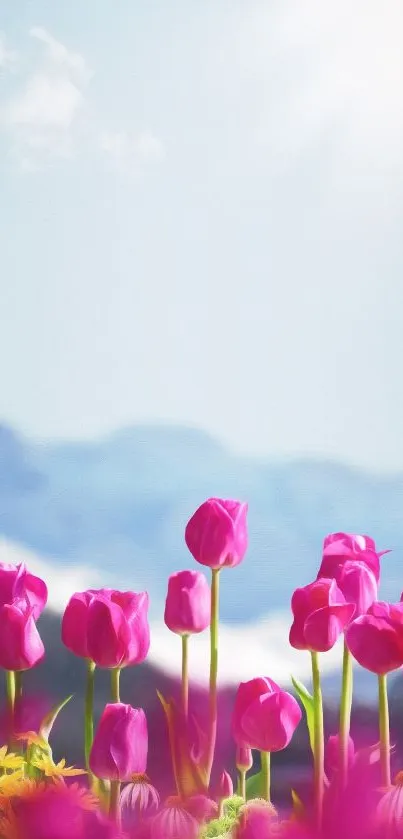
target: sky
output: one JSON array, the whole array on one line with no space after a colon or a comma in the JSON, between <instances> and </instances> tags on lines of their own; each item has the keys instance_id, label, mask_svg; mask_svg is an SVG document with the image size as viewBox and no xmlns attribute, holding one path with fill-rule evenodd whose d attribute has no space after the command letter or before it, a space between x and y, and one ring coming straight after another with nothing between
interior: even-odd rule
<instances>
[{"instance_id":1,"label":"sky","mask_svg":"<svg viewBox=\"0 0 403 839\"><path fill-rule=\"evenodd\" d=\"M400 0L304 0L133 0L56 3L52 0L0 1L0 417L33 438L91 438L139 421L164 421L196 425L211 432L236 451L261 456L323 455L377 470L403 469L403 390L401 385L403 274L403 8Z\"/></svg>"}]
</instances>

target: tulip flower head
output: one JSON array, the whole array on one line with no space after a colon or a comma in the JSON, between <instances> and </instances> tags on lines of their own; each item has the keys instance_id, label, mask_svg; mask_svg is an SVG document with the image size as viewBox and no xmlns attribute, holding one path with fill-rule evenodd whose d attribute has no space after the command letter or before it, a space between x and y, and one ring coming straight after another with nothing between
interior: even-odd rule
<instances>
[{"instance_id":1,"label":"tulip flower head","mask_svg":"<svg viewBox=\"0 0 403 839\"><path fill-rule=\"evenodd\" d=\"M247 522L248 505L234 500L224 500L216 498L210 498L199 507L188 522L185 532L185 538L187 546L196 561L203 565L217 570L224 567L233 567L241 563L245 555L248 543Z\"/></svg>"},{"instance_id":2,"label":"tulip flower head","mask_svg":"<svg viewBox=\"0 0 403 839\"><path fill-rule=\"evenodd\" d=\"M335 577L335 571L339 565L347 561L359 561L364 563L374 575L377 583L379 583L380 573L380 557L389 552L388 550L377 552L374 540L367 536L342 533L334 533L327 536L324 540L322 562L319 570L318 577Z\"/></svg>"},{"instance_id":3,"label":"tulip flower head","mask_svg":"<svg viewBox=\"0 0 403 839\"><path fill-rule=\"evenodd\" d=\"M47 587L44 581L28 572L24 563L15 566L7 563L0 563L0 606L13 603L15 601L25 601L28 607L31 607L33 616L36 621L46 606L48 596Z\"/></svg>"},{"instance_id":4,"label":"tulip flower head","mask_svg":"<svg viewBox=\"0 0 403 839\"><path fill-rule=\"evenodd\" d=\"M210 587L204 574L193 570L184 570L171 575L168 582L168 590L165 607L164 619L167 626L172 632L182 635L199 633L203 631L209 626L211 611L211 600Z\"/></svg>"},{"instance_id":5,"label":"tulip flower head","mask_svg":"<svg viewBox=\"0 0 403 839\"><path fill-rule=\"evenodd\" d=\"M24 671L32 668L41 662L45 654L45 650L34 620L34 607L29 605L25 599L12 601L13 603L0 606L0 667L10 671Z\"/></svg>"},{"instance_id":6,"label":"tulip flower head","mask_svg":"<svg viewBox=\"0 0 403 839\"><path fill-rule=\"evenodd\" d=\"M121 703L112 703L106 705L97 728L91 750L89 760L90 769L98 778L111 780L130 781L133 775L144 775L146 771L148 747L148 734L146 717L143 710Z\"/></svg>"},{"instance_id":7,"label":"tulip flower head","mask_svg":"<svg viewBox=\"0 0 403 839\"><path fill-rule=\"evenodd\" d=\"M296 589L292 597L291 606L294 618L289 637L290 643L295 649L325 652L332 648L345 628L352 618L356 608L354 603L348 603L339 588L334 579L321 578L302 588Z\"/></svg>"},{"instance_id":8,"label":"tulip flower head","mask_svg":"<svg viewBox=\"0 0 403 839\"><path fill-rule=\"evenodd\" d=\"M253 764L253 759L252 752L250 748L237 745L236 752L236 767L238 770L247 772L252 768Z\"/></svg>"},{"instance_id":9,"label":"tulip flower head","mask_svg":"<svg viewBox=\"0 0 403 839\"><path fill-rule=\"evenodd\" d=\"M267 677L260 677L240 684L236 695L232 718L232 734L237 744L242 746L267 752L274 752L284 749L289 743L301 719L302 713L299 705L291 694L283 690L272 680Z\"/></svg>"},{"instance_id":10,"label":"tulip flower head","mask_svg":"<svg viewBox=\"0 0 403 839\"><path fill-rule=\"evenodd\" d=\"M62 639L65 646L77 655L90 659L99 667L110 668L120 668L141 663L147 656L150 644L150 634L148 620L149 597L147 593L121 592L110 589L102 589L98 591L92 590L74 594L67 605L62 620Z\"/></svg>"},{"instance_id":11,"label":"tulip flower head","mask_svg":"<svg viewBox=\"0 0 403 839\"><path fill-rule=\"evenodd\" d=\"M379 675L388 673L399 668L403 665L403 603L391 604L379 601L372 604L367 613L354 620L346 631L346 643L352 655L361 666Z\"/></svg>"}]
</instances>

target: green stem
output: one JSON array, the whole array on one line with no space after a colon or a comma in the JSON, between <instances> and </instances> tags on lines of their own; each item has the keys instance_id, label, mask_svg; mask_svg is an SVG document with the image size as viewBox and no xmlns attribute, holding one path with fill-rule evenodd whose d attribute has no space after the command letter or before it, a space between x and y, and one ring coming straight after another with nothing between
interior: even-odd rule
<instances>
[{"instance_id":1,"label":"green stem","mask_svg":"<svg viewBox=\"0 0 403 839\"><path fill-rule=\"evenodd\" d=\"M209 698L210 724L206 771L207 771L207 786L210 779L214 756L216 740L217 726L217 685L218 663L218 635L219 613L219 575L220 569L212 569L211 594L210 646L210 665Z\"/></svg>"},{"instance_id":2,"label":"green stem","mask_svg":"<svg viewBox=\"0 0 403 839\"><path fill-rule=\"evenodd\" d=\"M86 767L89 772L89 757L93 740L93 714L94 692L94 680L96 664L91 660L87 660L87 675L85 701L85 720L84 727L85 749L85 755ZM89 778L91 781L91 776L89 773Z\"/></svg>"},{"instance_id":3,"label":"green stem","mask_svg":"<svg viewBox=\"0 0 403 839\"><path fill-rule=\"evenodd\" d=\"M390 762L390 739L389 716L389 712L387 688L387 678L386 674L380 674L378 677L379 715L380 751L381 775L381 782L383 787L390 787L391 783Z\"/></svg>"},{"instance_id":4,"label":"green stem","mask_svg":"<svg viewBox=\"0 0 403 839\"><path fill-rule=\"evenodd\" d=\"M111 670L111 694L112 702L116 703L120 703L120 676L121 668L115 668Z\"/></svg>"},{"instance_id":5,"label":"green stem","mask_svg":"<svg viewBox=\"0 0 403 839\"><path fill-rule=\"evenodd\" d=\"M15 710L16 688L16 684L15 671L5 670L7 702L8 706L10 727L9 742L9 747L11 751L13 749L14 733L14 720Z\"/></svg>"},{"instance_id":6,"label":"green stem","mask_svg":"<svg viewBox=\"0 0 403 839\"><path fill-rule=\"evenodd\" d=\"M271 788L270 790L271 784L270 759L270 752L261 751L261 760L262 782L262 797L268 802L270 802Z\"/></svg>"},{"instance_id":7,"label":"green stem","mask_svg":"<svg viewBox=\"0 0 403 839\"><path fill-rule=\"evenodd\" d=\"M353 678L352 657L347 647L346 643L344 643L342 679L342 686L340 706L339 729L339 761L340 787L343 791L346 785L348 772L348 750L351 716L353 685Z\"/></svg>"},{"instance_id":8,"label":"green stem","mask_svg":"<svg viewBox=\"0 0 403 839\"><path fill-rule=\"evenodd\" d=\"M112 780L110 784L109 815L120 825L120 808L119 804L120 798L120 787L121 785L119 780ZM120 676L121 668L115 668L111 670L111 694L112 702L116 703L120 703Z\"/></svg>"},{"instance_id":9,"label":"green stem","mask_svg":"<svg viewBox=\"0 0 403 839\"><path fill-rule=\"evenodd\" d=\"M238 770L239 772L239 794L246 802L246 770L240 769L242 770Z\"/></svg>"},{"instance_id":10,"label":"green stem","mask_svg":"<svg viewBox=\"0 0 403 839\"><path fill-rule=\"evenodd\" d=\"M182 706L185 717L188 718L188 704L189 684L188 663L189 635L182 635L181 639L182 643L182 673L181 690Z\"/></svg>"},{"instance_id":11,"label":"green stem","mask_svg":"<svg viewBox=\"0 0 403 839\"><path fill-rule=\"evenodd\" d=\"M318 652L311 651L313 692L314 714L314 796L315 816L316 826L320 831L322 821L324 786L324 734L323 711L323 704L320 677L319 662Z\"/></svg>"},{"instance_id":12,"label":"green stem","mask_svg":"<svg viewBox=\"0 0 403 839\"><path fill-rule=\"evenodd\" d=\"M110 817L116 821L119 826L120 824L120 781L114 780L110 782L110 792L109 813Z\"/></svg>"},{"instance_id":13,"label":"green stem","mask_svg":"<svg viewBox=\"0 0 403 839\"><path fill-rule=\"evenodd\" d=\"M22 671L15 671L15 697L16 701L17 701L21 700L22 696L22 679L23 675Z\"/></svg>"}]
</instances>

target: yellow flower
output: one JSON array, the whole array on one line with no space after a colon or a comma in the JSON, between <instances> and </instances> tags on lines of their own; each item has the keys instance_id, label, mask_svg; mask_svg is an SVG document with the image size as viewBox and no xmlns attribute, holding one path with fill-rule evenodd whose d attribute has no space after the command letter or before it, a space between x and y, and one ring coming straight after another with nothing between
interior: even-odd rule
<instances>
[{"instance_id":1,"label":"yellow flower","mask_svg":"<svg viewBox=\"0 0 403 839\"><path fill-rule=\"evenodd\" d=\"M49 755L43 753L32 760L32 765L44 773L46 777L53 778L68 777L87 774L85 770L74 768L76 767L67 767L65 759L62 759L59 763L55 764Z\"/></svg>"},{"instance_id":2,"label":"yellow flower","mask_svg":"<svg viewBox=\"0 0 403 839\"><path fill-rule=\"evenodd\" d=\"M0 798L9 798L18 794L21 789L21 785L24 781L23 768L20 768L9 774L5 774L0 777Z\"/></svg>"},{"instance_id":3,"label":"yellow flower","mask_svg":"<svg viewBox=\"0 0 403 839\"><path fill-rule=\"evenodd\" d=\"M34 745L46 750L48 749L48 744L40 735L33 731L29 731L21 734L15 735L17 740L26 742L28 746Z\"/></svg>"},{"instance_id":4,"label":"yellow flower","mask_svg":"<svg viewBox=\"0 0 403 839\"><path fill-rule=\"evenodd\" d=\"M4 770L14 769L18 769L22 767L24 763L23 757L12 753L8 751L7 746L2 746L0 749L0 768Z\"/></svg>"}]
</instances>

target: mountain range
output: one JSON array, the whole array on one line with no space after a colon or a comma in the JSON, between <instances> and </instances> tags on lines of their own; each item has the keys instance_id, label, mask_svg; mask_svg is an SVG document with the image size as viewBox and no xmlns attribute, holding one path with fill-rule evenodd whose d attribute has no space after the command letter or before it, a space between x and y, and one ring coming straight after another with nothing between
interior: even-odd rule
<instances>
[{"instance_id":1,"label":"mountain range","mask_svg":"<svg viewBox=\"0 0 403 839\"><path fill-rule=\"evenodd\" d=\"M346 465L309 458L284 462L257 460L237 455L202 431L186 427L163 425L138 425L92 442L31 441L4 424L0 426L0 535L62 566L81 565L95 568L119 586L137 589L147 588L159 602L165 597L167 576L174 571L194 565L183 540L186 522L197 506L209 496L237 498L249 502L250 548L243 564L227 573L220 611L225 622L238 623L265 616L270 611L288 609L293 589L315 578L325 534L336 531L367 533L374 537L379 548L391 548L393 552L385 556L382 595L397 600L403 587L403 475L375 475Z\"/></svg>"}]
</instances>

